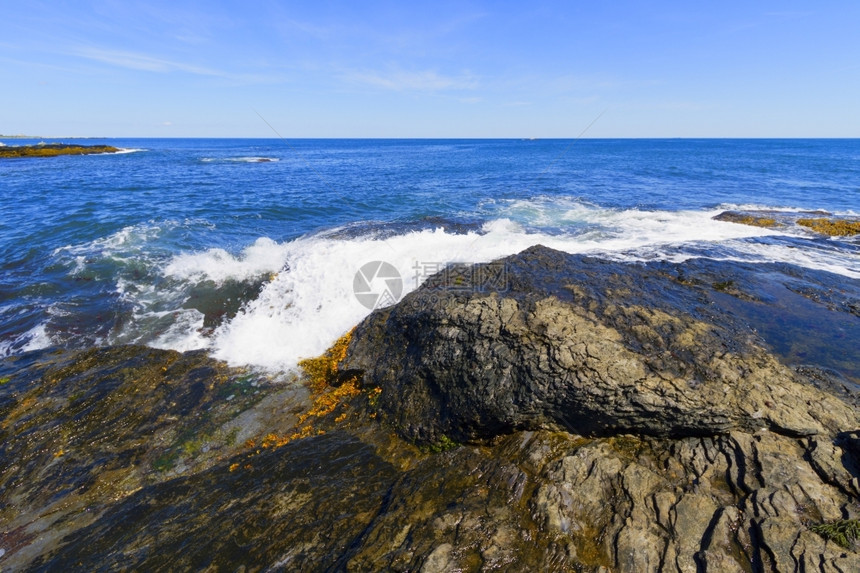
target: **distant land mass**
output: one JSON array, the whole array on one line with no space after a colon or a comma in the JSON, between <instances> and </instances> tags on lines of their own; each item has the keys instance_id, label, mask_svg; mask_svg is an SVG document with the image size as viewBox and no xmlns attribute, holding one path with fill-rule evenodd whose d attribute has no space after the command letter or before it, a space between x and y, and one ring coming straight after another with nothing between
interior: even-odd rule
<instances>
[{"instance_id":1,"label":"distant land mass","mask_svg":"<svg viewBox=\"0 0 860 573\"><path fill-rule=\"evenodd\" d=\"M39 135L28 135L24 134L10 135L0 134L0 139L37 139L41 140L46 139L52 139L56 140L61 139L65 140L68 139L106 139L106 137L77 136L48 137Z\"/></svg>"},{"instance_id":2,"label":"distant land mass","mask_svg":"<svg viewBox=\"0 0 860 573\"><path fill-rule=\"evenodd\" d=\"M81 155L107 153L114 153L120 151L117 147L102 145L94 145L90 146L55 143L41 143L36 145L6 146L0 146L0 158L46 157L52 157L62 155Z\"/></svg>"}]
</instances>

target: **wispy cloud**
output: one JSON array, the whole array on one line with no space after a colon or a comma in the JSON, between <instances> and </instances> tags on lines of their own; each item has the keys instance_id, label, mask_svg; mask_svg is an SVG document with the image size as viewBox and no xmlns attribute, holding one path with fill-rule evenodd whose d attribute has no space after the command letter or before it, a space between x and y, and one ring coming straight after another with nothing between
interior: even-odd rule
<instances>
[{"instance_id":1,"label":"wispy cloud","mask_svg":"<svg viewBox=\"0 0 860 573\"><path fill-rule=\"evenodd\" d=\"M237 84L268 84L285 83L289 80L282 74L274 72L252 73L237 73L225 70L191 64L141 53L92 47L80 47L63 52L64 54L130 70L163 74L179 72L200 76L222 79Z\"/></svg>"},{"instance_id":2,"label":"wispy cloud","mask_svg":"<svg viewBox=\"0 0 860 573\"><path fill-rule=\"evenodd\" d=\"M361 84L378 88L396 91L406 91L433 92L476 89L479 83L470 73L465 73L458 76L447 76L432 70L409 71L396 69L388 71L378 71L368 70L347 72L341 75L341 79L350 83Z\"/></svg>"},{"instance_id":3,"label":"wispy cloud","mask_svg":"<svg viewBox=\"0 0 860 573\"><path fill-rule=\"evenodd\" d=\"M71 55L134 70L164 73L178 71L200 75L224 77L230 75L218 70L182 63L138 53L87 47L71 51Z\"/></svg>"}]
</instances>

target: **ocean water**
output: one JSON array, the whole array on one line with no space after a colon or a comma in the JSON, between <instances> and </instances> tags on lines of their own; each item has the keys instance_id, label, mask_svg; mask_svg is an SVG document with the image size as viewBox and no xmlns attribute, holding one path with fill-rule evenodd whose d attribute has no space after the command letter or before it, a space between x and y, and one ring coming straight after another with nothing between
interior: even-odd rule
<instances>
[{"instance_id":1,"label":"ocean water","mask_svg":"<svg viewBox=\"0 0 860 573\"><path fill-rule=\"evenodd\" d=\"M727 209L823 210L838 215L860 215L860 140L379 140L111 139L84 141L123 147L123 154L0 160L0 357L52 346L77 348L130 342L177 350L206 349L215 357L277 376L292 370L299 359L317 355L379 304L389 304L450 263L490 261L540 243L564 251L632 261L673 260L701 257L758 262L785 262L860 279L860 239L824 238L798 228L766 229L712 220ZM0 140L7 145L29 143L21 140Z\"/></svg>"}]
</instances>

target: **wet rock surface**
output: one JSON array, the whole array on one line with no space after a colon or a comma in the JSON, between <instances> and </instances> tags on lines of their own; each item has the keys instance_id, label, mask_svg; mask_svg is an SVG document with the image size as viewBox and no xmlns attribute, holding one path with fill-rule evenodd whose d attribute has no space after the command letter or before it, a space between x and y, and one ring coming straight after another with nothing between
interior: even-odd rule
<instances>
[{"instance_id":1,"label":"wet rock surface","mask_svg":"<svg viewBox=\"0 0 860 573\"><path fill-rule=\"evenodd\" d=\"M558 429L591 436L631 433L668 437L711 436L737 430L752 432L765 428L789 436L828 434L857 425L856 411L844 402L815 390L803 376L778 361L747 321L756 309L771 313L775 305L756 301L762 289L753 289L750 274L726 264L621 264L536 247L492 264L505 278L489 286L472 280L492 275L488 265L473 268L468 277L456 277L456 285L433 282L452 278L437 276L397 305L374 313L357 328L345 367L362 372L366 383L381 387L380 412L407 439L432 443L444 437L458 441L480 440L513 430ZM856 368L858 351L851 336L843 344L847 364ZM856 316L842 316L847 328L858 334ZM711 283L715 274L725 278Z\"/></svg>"},{"instance_id":2,"label":"wet rock surface","mask_svg":"<svg viewBox=\"0 0 860 573\"><path fill-rule=\"evenodd\" d=\"M793 227L800 228L823 235L835 237L848 237L860 234L860 218L847 216L836 216L825 211L791 211L769 210L745 210L741 211L725 211L715 216L716 220L767 228L784 229Z\"/></svg>"},{"instance_id":3,"label":"wet rock surface","mask_svg":"<svg viewBox=\"0 0 860 573\"><path fill-rule=\"evenodd\" d=\"M860 557L856 546L846 549L808 530L810 525L857 514L856 477L842 467L823 468L805 455L821 444L766 432L759 435L733 433L715 438L656 439L626 435L588 440L565 433L520 432L505 436L491 446L460 446L439 454L399 451L400 466L377 448L384 438L379 431L356 434L346 430L298 441L247 459L239 470L228 471L229 460L204 472L147 487L110 508L97 521L66 538L66 544L29 564L32 571L52 571L80 563L82 569L166 570L451 571L793 571L804 570L854 571Z\"/></svg>"},{"instance_id":4,"label":"wet rock surface","mask_svg":"<svg viewBox=\"0 0 860 573\"><path fill-rule=\"evenodd\" d=\"M4 571L106 570L347 571L860 571L860 549L854 539L840 545L813 526L860 518L860 427L857 420L857 314L851 310L859 295L857 281L781 266L696 261L631 265L571 256L538 247L491 265L449 269L395 306L375 312L354 330L330 388L307 392L300 386L252 386L249 378L197 353L181 354L134 347L26 356L0 362L1 449L0 567ZM830 328L848 338L833 337L824 349L812 344ZM175 455L169 469L153 466L165 453ZM222 436L236 426L241 432L230 445Z\"/></svg>"},{"instance_id":5,"label":"wet rock surface","mask_svg":"<svg viewBox=\"0 0 860 573\"><path fill-rule=\"evenodd\" d=\"M155 487L143 489L108 511L98 522L77 532L68 545L53 556L34 562L34 570L56 571L72 563L84 570L97 570L109 562L112 569L173 570L235 570L242 565L253 570L262 563L278 569L299 571L335 566L346 558L352 545L361 541L364 530L381 509L395 475L395 469L375 455L371 447L348 435L329 434L288 444L281 449L267 451L244 462L242 467L231 472L227 464Z\"/></svg>"},{"instance_id":6,"label":"wet rock surface","mask_svg":"<svg viewBox=\"0 0 860 573\"><path fill-rule=\"evenodd\" d=\"M243 448L243 441L267 431L273 424L294 419L302 389L277 387L260 382L255 375L231 369L199 352L182 353L132 346L121 346L77 352L42 351L4 360L0 368L0 513L0 547L6 551L0 562L4 571L17 569L17 565L54 546L61 538L96 519L105 508L148 485L205 469Z\"/></svg>"}]
</instances>

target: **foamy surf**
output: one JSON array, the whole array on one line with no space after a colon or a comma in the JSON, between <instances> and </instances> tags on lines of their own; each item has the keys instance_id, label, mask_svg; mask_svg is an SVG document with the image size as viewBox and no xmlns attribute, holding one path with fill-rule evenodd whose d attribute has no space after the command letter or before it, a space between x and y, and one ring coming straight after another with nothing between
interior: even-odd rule
<instances>
[{"instance_id":1,"label":"foamy surf","mask_svg":"<svg viewBox=\"0 0 860 573\"><path fill-rule=\"evenodd\" d=\"M434 228L364 224L327 231L282 242L262 237L235 254L220 247L165 256L158 245L167 236L195 222L134 225L86 245L58 248L54 255L67 260L72 275L88 277L108 259L115 269L116 293L129 314L108 338L109 343L136 343L181 351L203 349L232 365L253 367L273 374L294 370L301 359L320 355L341 335L361 321L371 311L356 294L356 276L364 265L376 261L391 264L402 282L401 296L415 289L431 275L452 263L487 263L538 244L570 253L589 254L627 261L667 260L679 262L696 256L751 262L783 262L860 278L860 253L843 249L828 251L824 242L820 248L796 249L787 241L799 239L797 231L747 226L713 219L723 208L693 211L651 211L636 209L606 209L571 199L497 202L493 218L464 232L446 230L444 222ZM237 311L207 326L204 302L194 300L201 289L216 299L215 305L234 305ZM17 349L29 344L40 345L51 339L45 329L28 333L29 340L15 340ZM253 293L240 302L232 299L237 291ZM369 290L385 288L377 282Z\"/></svg>"},{"instance_id":2,"label":"foamy surf","mask_svg":"<svg viewBox=\"0 0 860 573\"><path fill-rule=\"evenodd\" d=\"M207 163L219 162L236 163L260 163L279 162L280 158L259 156L244 156L242 157L230 157L214 158L206 157L201 159L202 162Z\"/></svg>"},{"instance_id":3,"label":"foamy surf","mask_svg":"<svg viewBox=\"0 0 860 573\"><path fill-rule=\"evenodd\" d=\"M192 253L175 256L164 269L164 274L175 278L189 280L195 279L200 280L206 279L221 282L228 279L240 280L281 270L283 263L291 249L289 243L280 244L266 237L261 237L238 256L234 256L223 249L211 249L201 253Z\"/></svg>"},{"instance_id":4,"label":"foamy surf","mask_svg":"<svg viewBox=\"0 0 860 573\"><path fill-rule=\"evenodd\" d=\"M370 312L363 303L392 302L448 263L490 262L539 243L559 250L625 261L680 261L694 257L761 263L785 263L857 278L860 274L860 237L827 238L793 222L820 209L838 216L857 216L856 142L620 141L543 142L538 146L502 141L298 141L288 151L279 140L115 140L128 159L103 162L95 173L89 160L53 162L51 169L11 167L4 187L18 202L2 229L4 273L0 273L0 344L7 355L47 345L75 348L130 342L180 350L201 348L232 362L277 372L292 369L300 358L316 355ZM802 215L774 216L781 228L765 229L711 219L722 210L771 210ZM390 277L375 273L387 261L403 282L397 296L381 288Z\"/></svg>"},{"instance_id":5,"label":"foamy surf","mask_svg":"<svg viewBox=\"0 0 860 573\"><path fill-rule=\"evenodd\" d=\"M44 322L27 331L8 340L0 342L0 357L5 357L13 354L38 350L49 347L54 343L47 331L47 327Z\"/></svg>"},{"instance_id":6,"label":"foamy surf","mask_svg":"<svg viewBox=\"0 0 860 573\"><path fill-rule=\"evenodd\" d=\"M156 343L177 348L207 347L214 356L234 365L252 366L275 372L294 369L300 359L321 354L338 337L363 319L370 312L354 293L356 273L367 262L382 261L393 265L403 282L403 294L412 291L431 275L452 263L476 263L492 261L539 244L571 253L613 253L617 257L635 261L637 249L662 244L679 244L696 238L700 241L726 241L776 234L771 230L712 221L712 212L605 211L588 214L588 224L577 226L567 234L529 231L524 224L505 217L485 222L480 232L452 233L440 227L377 238L376 233L344 239L330 233L300 238L283 244L261 238L236 257L218 249L176 256L163 270L165 275L176 280L241 280L268 273L272 274L257 298L247 302L237 315L217 328L210 337L200 337L202 316L184 330L174 328Z\"/></svg>"}]
</instances>

